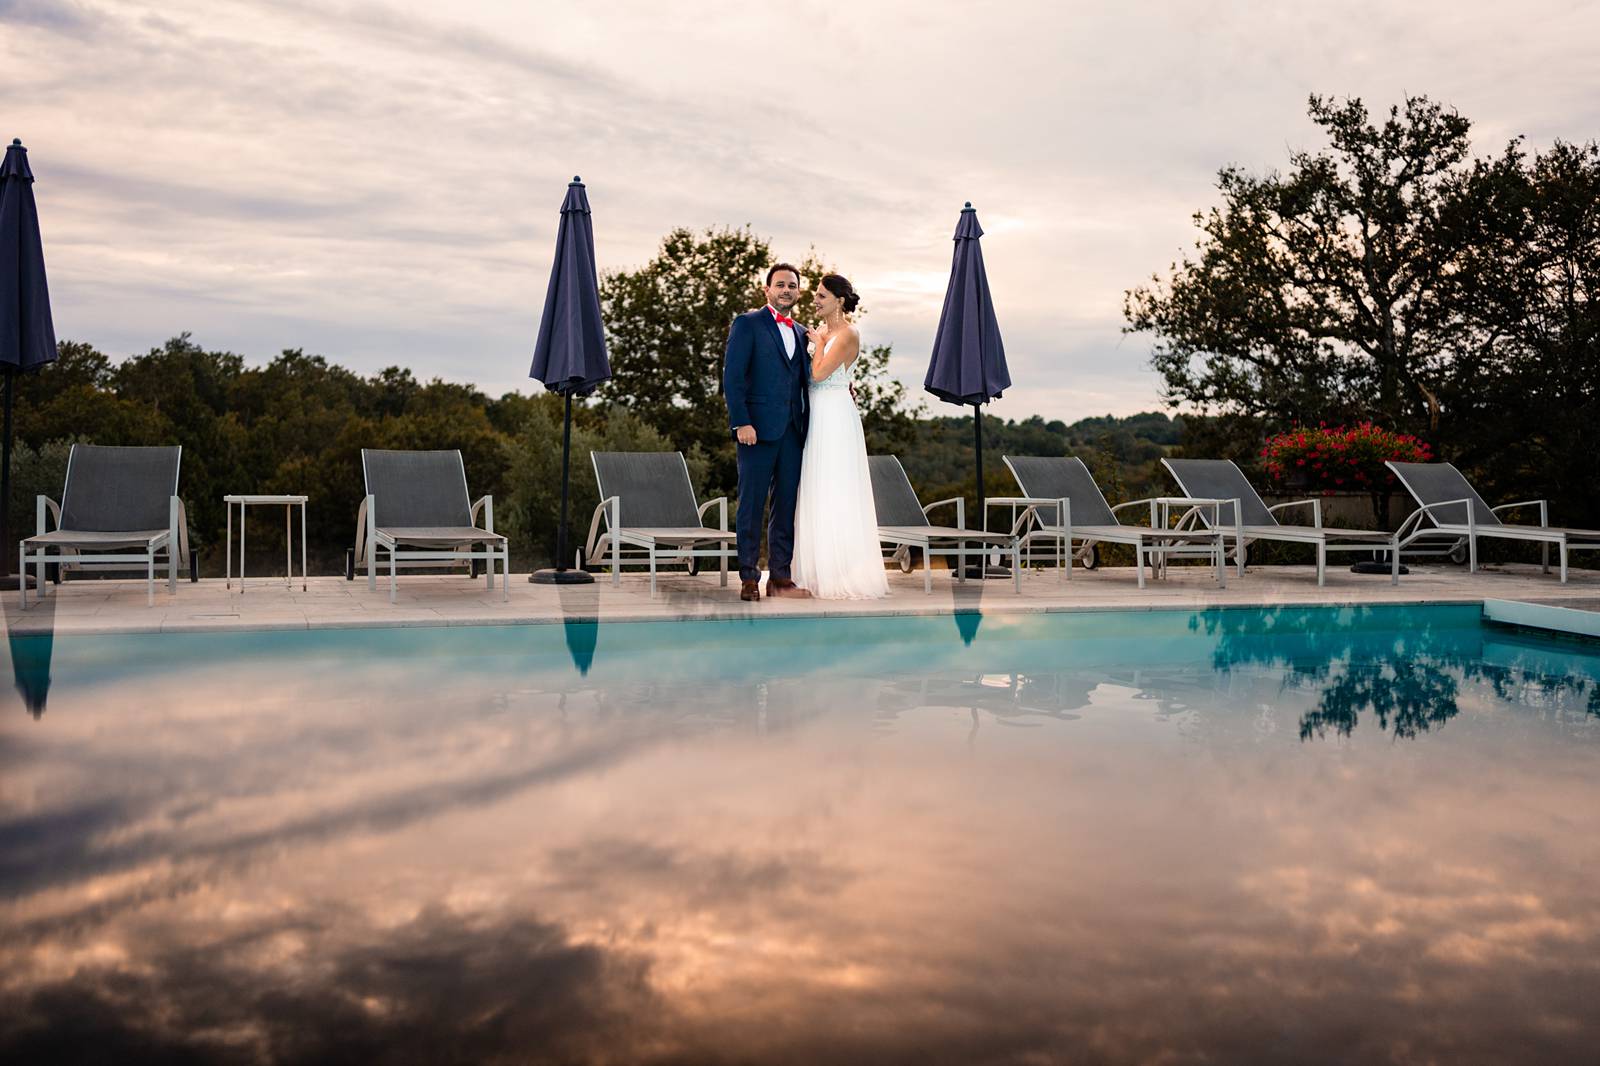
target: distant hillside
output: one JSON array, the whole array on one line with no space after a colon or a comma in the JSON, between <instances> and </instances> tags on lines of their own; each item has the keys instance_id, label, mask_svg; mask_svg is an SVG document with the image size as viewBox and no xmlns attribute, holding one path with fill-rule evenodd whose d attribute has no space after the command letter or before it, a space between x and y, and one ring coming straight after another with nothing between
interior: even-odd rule
<instances>
[{"instance_id":1,"label":"distant hillside","mask_svg":"<svg viewBox=\"0 0 1600 1066\"><path fill-rule=\"evenodd\" d=\"M991 496L1016 489L1000 458L1005 454L1042 456L1075 454L1088 465L1111 498L1166 484L1157 463L1178 444L1184 422L1157 411L1122 417L1109 415L1086 418L1070 424L1037 416L1018 421L984 417L986 489ZM899 454L914 484L927 500L970 491L975 481L973 422L970 415L916 419L900 442ZM874 448L891 442L874 442Z\"/></svg>"}]
</instances>

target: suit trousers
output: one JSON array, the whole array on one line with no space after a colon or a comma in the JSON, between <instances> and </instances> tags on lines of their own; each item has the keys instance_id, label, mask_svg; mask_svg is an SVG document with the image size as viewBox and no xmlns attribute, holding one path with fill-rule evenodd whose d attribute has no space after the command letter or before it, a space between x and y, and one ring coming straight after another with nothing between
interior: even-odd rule
<instances>
[{"instance_id":1,"label":"suit trousers","mask_svg":"<svg viewBox=\"0 0 1600 1066\"><path fill-rule=\"evenodd\" d=\"M761 522L770 497L771 517L768 529L768 558L770 577L789 580L793 555L795 513L801 473L804 441L795 425L790 422L781 438L749 445L736 445L739 484L736 518L736 535L741 580L754 581L760 579Z\"/></svg>"}]
</instances>

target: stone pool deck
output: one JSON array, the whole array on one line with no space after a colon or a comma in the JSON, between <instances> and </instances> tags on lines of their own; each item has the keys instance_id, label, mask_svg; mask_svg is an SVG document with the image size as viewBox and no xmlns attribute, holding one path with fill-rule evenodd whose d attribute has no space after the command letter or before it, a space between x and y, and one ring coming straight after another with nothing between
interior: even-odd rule
<instances>
[{"instance_id":1,"label":"stone pool deck","mask_svg":"<svg viewBox=\"0 0 1600 1066\"><path fill-rule=\"evenodd\" d=\"M1328 585L1318 589L1312 566L1253 567L1242 578L1231 572L1226 590L1217 587L1210 569L1174 566L1166 579L1137 588L1131 567L1076 572L1068 583L1051 572L1027 573L1019 597L1008 581L954 583L949 572L935 571L933 594L924 594L921 575L891 574L891 596L871 602L768 600L749 605L738 600L736 579L720 589L716 575L690 577L679 572L662 577L658 597L650 598L646 577L629 575L616 587L603 575L592 585L558 587L529 584L526 574L513 574L509 602L487 592L483 578L416 574L401 577L397 604L389 603L386 581L369 593L364 580L349 582L337 576L311 578L306 591L266 578L253 580L244 594L220 580L181 581L175 596L159 583L154 607L146 606L144 581L78 580L50 587L46 600L22 612L14 586L4 593L4 619L9 633L80 634L535 624L572 620L625 621L855 615L926 615L978 610L985 614L1242 606L1407 603L1487 603L1516 623L1600 636L1600 571L1574 569L1566 586L1534 565L1506 564L1469 574L1460 567L1419 565L1395 587L1383 576L1358 575L1330 566Z\"/></svg>"}]
</instances>

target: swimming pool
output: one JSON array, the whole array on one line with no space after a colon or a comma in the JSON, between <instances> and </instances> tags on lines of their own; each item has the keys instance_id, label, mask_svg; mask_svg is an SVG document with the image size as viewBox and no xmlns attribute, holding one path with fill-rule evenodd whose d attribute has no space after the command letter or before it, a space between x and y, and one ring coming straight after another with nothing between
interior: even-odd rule
<instances>
[{"instance_id":1,"label":"swimming pool","mask_svg":"<svg viewBox=\"0 0 1600 1066\"><path fill-rule=\"evenodd\" d=\"M1485 626L1476 607L1374 607L759 621L13 639L15 689L0 716L0 1035L0 1060L482 1062L1267 1062L1593 1062L1600 1018L1600 647Z\"/></svg>"}]
</instances>

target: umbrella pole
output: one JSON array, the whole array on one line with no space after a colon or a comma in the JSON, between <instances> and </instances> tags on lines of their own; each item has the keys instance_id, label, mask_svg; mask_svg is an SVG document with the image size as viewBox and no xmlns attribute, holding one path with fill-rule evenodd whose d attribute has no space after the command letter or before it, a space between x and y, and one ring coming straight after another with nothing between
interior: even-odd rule
<instances>
[{"instance_id":1,"label":"umbrella pole","mask_svg":"<svg viewBox=\"0 0 1600 1066\"><path fill-rule=\"evenodd\" d=\"M977 462L976 479L977 502L985 530L987 521L987 510L984 503L985 498L983 444L981 417L981 405L974 403L974 421L975 449Z\"/></svg>"},{"instance_id":2,"label":"umbrella pole","mask_svg":"<svg viewBox=\"0 0 1600 1066\"><path fill-rule=\"evenodd\" d=\"M557 543L557 571L566 571L567 542L569 517L570 452L572 414L572 393L569 389L565 394L562 461L562 478L560 512Z\"/></svg>"},{"instance_id":3,"label":"umbrella pole","mask_svg":"<svg viewBox=\"0 0 1600 1066\"><path fill-rule=\"evenodd\" d=\"M0 460L0 555L4 555L4 563L0 567L0 574L10 576L9 562L10 558L9 539L9 507L11 492L11 473L13 442L13 411L15 374L8 368L4 374L3 456Z\"/></svg>"},{"instance_id":4,"label":"umbrella pole","mask_svg":"<svg viewBox=\"0 0 1600 1066\"><path fill-rule=\"evenodd\" d=\"M981 404L974 403L974 435L977 464L976 481L977 505L980 511L981 529L987 530L987 513L984 474L983 441ZM1009 568L988 565L988 549L985 545L977 563L969 566L966 571L966 577L978 579L995 578L1009 579L1012 575Z\"/></svg>"},{"instance_id":5,"label":"umbrella pole","mask_svg":"<svg viewBox=\"0 0 1600 1066\"><path fill-rule=\"evenodd\" d=\"M572 416L572 390L564 393L565 405L563 432L561 496L560 515L557 536L556 568L537 571L530 575L529 581L533 583L556 584L569 584L592 583L594 577L585 570L570 570L565 565L568 544L569 487L570 481L570 447Z\"/></svg>"}]
</instances>

